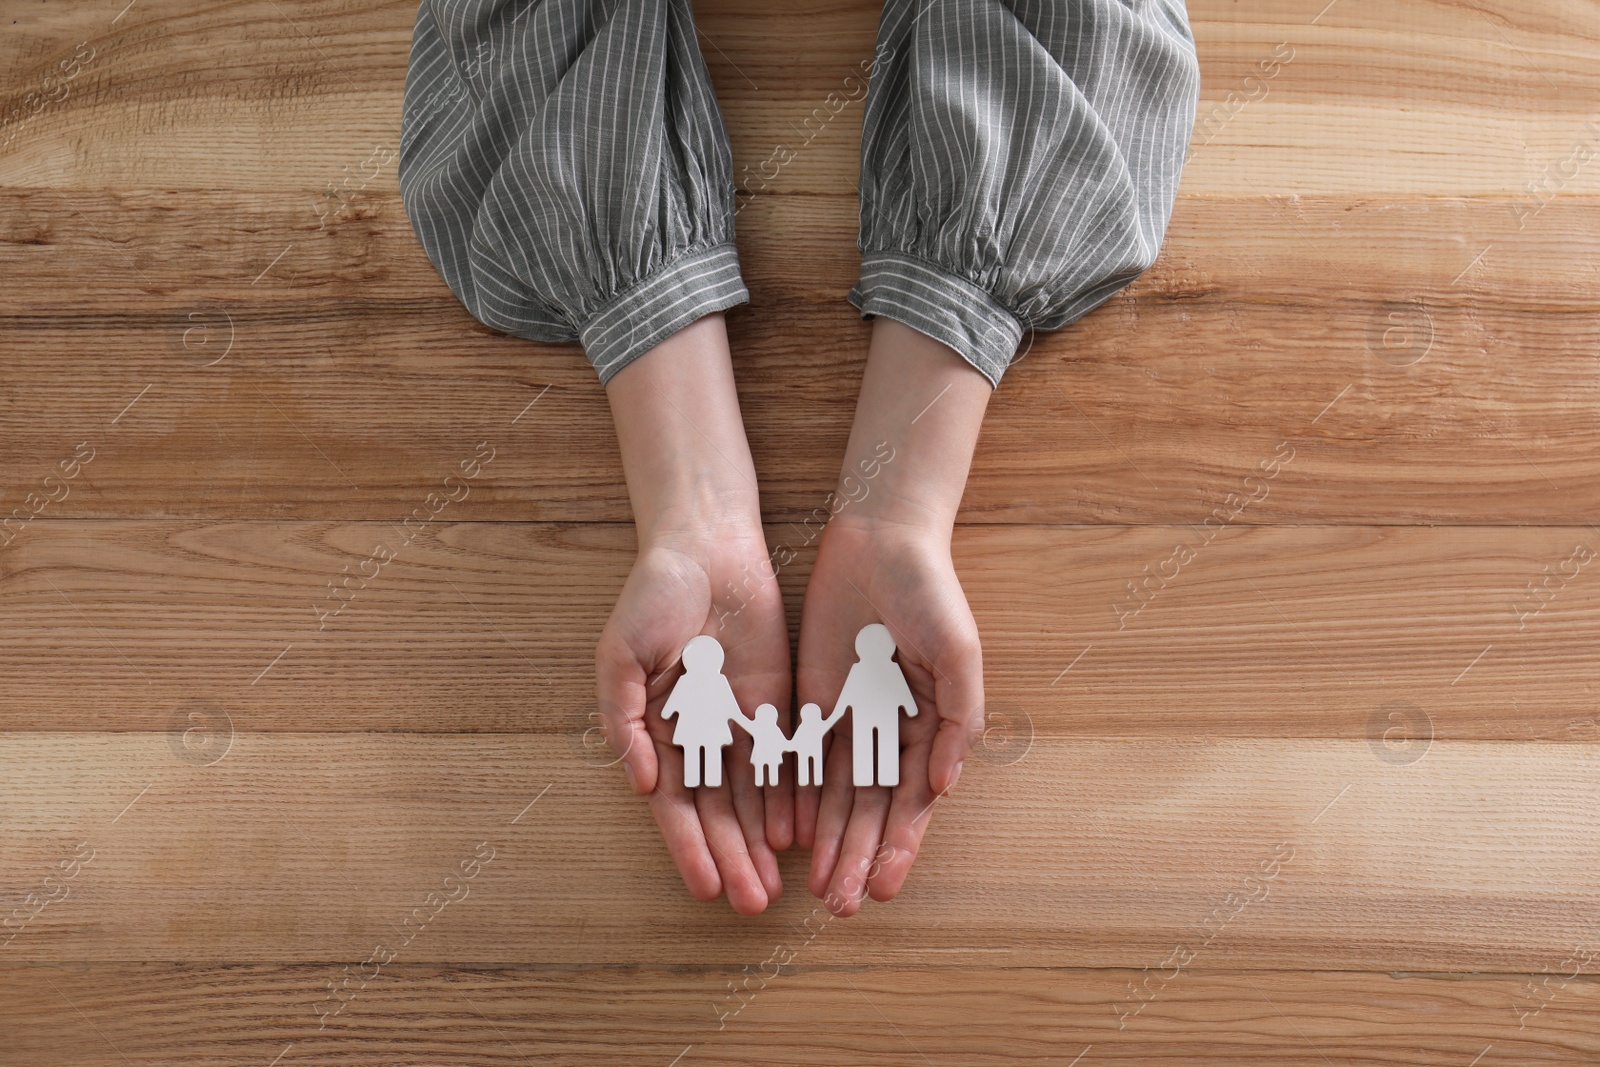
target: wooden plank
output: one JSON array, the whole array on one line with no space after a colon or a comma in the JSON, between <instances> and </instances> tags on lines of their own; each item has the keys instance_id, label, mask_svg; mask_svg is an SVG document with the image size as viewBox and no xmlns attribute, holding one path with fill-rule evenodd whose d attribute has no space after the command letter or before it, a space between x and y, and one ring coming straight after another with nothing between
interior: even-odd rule
<instances>
[{"instance_id":1,"label":"wooden plank","mask_svg":"<svg viewBox=\"0 0 1600 1067\"><path fill-rule=\"evenodd\" d=\"M869 907L836 938L816 938L815 966L854 963L867 945L877 966L1156 967L1182 944L1209 942L1190 962L1207 967L1536 972L1597 939L1600 896L1590 875L1600 839L1600 745L1434 742L1424 758L1405 765L1379 760L1363 741L1038 741L1011 766L972 765L933 819L915 875L896 903ZM763 959L818 907L803 890L804 854L783 857L789 894L760 917L731 924L725 904L696 902L684 892L647 811L614 771L585 767L561 739L531 736L236 733L224 758L208 766L175 758L162 734L10 734L3 752L0 878L16 901L77 855L67 897L40 909L5 949L13 962L364 960L377 943L404 938L406 962L735 964ZM467 889L442 881L481 858ZM427 895L443 887L458 896L453 906ZM427 901L429 909L408 928L403 920Z\"/></svg>"},{"instance_id":2,"label":"wooden plank","mask_svg":"<svg viewBox=\"0 0 1600 1067\"><path fill-rule=\"evenodd\" d=\"M984 637L987 691L1000 745L1013 737L1267 737L1394 738L1395 759L1423 754L1429 739L1600 741L1589 693L1600 687L1600 666L1588 652L1600 638L1600 588L1592 576L1600 541L1592 531L1567 529L1256 527L1224 530L1210 541L1186 527L1054 528L960 527L954 554ZM0 552L0 593L9 625L0 634L0 675L8 678L0 730L165 730L197 702L223 710L242 730L533 731L580 744L592 721L594 645L633 559L631 527L454 523L448 510L428 525L37 521ZM780 575L794 628L815 548L815 527L769 526L769 547L797 553ZM336 598L327 586L353 576Z\"/></svg>"},{"instance_id":3,"label":"wooden plank","mask_svg":"<svg viewBox=\"0 0 1600 1067\"><path fill-rule=\"evenodd\" d=\"M1200 523L1287 441L1296 458L1237 522L1589 523L1600 513L1600 385L1593 373L1600 280L1583 266L1598 254L1600 198L1561 198L1520 224L1511 201L1182 200L1163 260L1123 295L1073 328L1034 338L995 396L964 504L966 521ZM10 194L0 232L19 258L0 309L11 344L0 374L0 469L10 472L0 505L8 513L80 442L98 450L87 486L52 508L50 515L393 519L410 511L480 440L500 449L493 483L461 505L463 518L626 521L629 513L604 396L575 346L540 346L489 332L464 313L421 254L396 199L380 199L323 232L304 197L227 194ZM741 240L755 304L731 315L742 397L770 519L799 519L831 489L847 431L868 330L842 298L855 273L853 205L841 198L758 197Z\"/></svg>"},{"instance_id":4,"label":"wooden plank","mask_svg":"<svg viewBox=\"0 0 1600 1067\"><path fill-rule=\"evenodd\" d=\"M1429 1064L1590 1063L1600 934L1594 643L1599 594L1584 579L1600 530L1595 426L1600 168L1573 161L1594 150L1595 31L1564 6L1420 2L1379 10L1296 0L1191 5L1204 75L1198 126L1163 261L1106 310L1032 346L995 398L956 539L957 562L984 634L993 733L939 813L902 899L832 924L803 890L805 855L783 857L789 895L753 921L687 899L644 808L588 745L592 645L632 556L631 528L603 395L574 349L500 338L470 322L421 255L397 201L394 164L412 1L256 0L224 6L112 2L18 9L0 45L0 517L71 468L70 493L1 538L0 913L29 914L64 859L77 873L0 951L0 1063L850 1063ZM801 550L782 576L793 627L811 556L800 520L823 501L846 431L867 331L840 297L853 279L858 101L827 105L871 52L876 7L826 1L776 7L708 0L696 12L742 176L784 144L796 155L740 214L740 244L755 303L731 321L772 542ZM486 447L494 453L467 495L412 539L401 520ZM401 553L320 629L313 607L382 540ZM437 897L477 860L465 897ZM394 957L363 984L376 945Z\"/></svg>"},{"instance_id":5,"label":"wooden plank","mask_svg":"<svg viewBox=\"0 0 1600 1067\"><path fill-rule=\"evenodd\" d=\"M1248 7L1207 0L1190 8L1204 76L1200 115L1224 114L1206 133L1184 181L1189 193L1236 195L1256 189L1271 193L1476 195L1517 193L1541 165L1561 158L1582 138L1600 83L1591 62L1595 33L1554 5L1436 3L1377 13L1282 0ZM376 147L395 148L414 6L406 0L360 3L305 0L230 5L227 15L170 0L143 0L119 19L115 3L31 12L0 50L0 68L15 71L5 89L17 107L13 143L0 162L0 184L186 189L319 190L352 174L384 193L395 189L393 163L362 169ZM854 189L861 109L848 82L871 57L878 13L872 6L817 2L771 10L722 1L696 7L702 42L730 132L738 171L760 181L760 164L785 144L796 157L769 183L772 191L847 193ZM80 44L94 49L94 59L63 86L52 79ZM1579 174L1573 188L1600 192L1600 170ZM44 92L53 102L35 113L27 93ZM1284 59L1270 78L1247 82L1275 59Z\"/></svg>"},{"instance_id":6,"label":"wooden plank","mask_svg":"<svg viewBox=\"0 0 1600 1067\"><path fill-rule=\"evenodd\" d=\"M0 966L0 1023L10 1035L4 1061L40 1066L113 1067L124 1064L286 1064L360 1058L363 1062L511 1064L681 1063L902 1064L938 1054L972 1064L1039 1064L1129 1062L1157 1065L1389 1065L1402 1049L1407 1065L1460 1067L1480 1055L1479 1065L1577 1063L1600 1054L1591 1021L1596 994L1593 979L1550 976L1185 971L1119 1030L1118 998L1146 976L1139 970L888 969L867 965L816 967L798 963L731 969L698 968L554 969L390 964L342 993L346 1005L321 1028L326 983L344 981L338 965L40 964Z\"/></svg>"}]
</instances>

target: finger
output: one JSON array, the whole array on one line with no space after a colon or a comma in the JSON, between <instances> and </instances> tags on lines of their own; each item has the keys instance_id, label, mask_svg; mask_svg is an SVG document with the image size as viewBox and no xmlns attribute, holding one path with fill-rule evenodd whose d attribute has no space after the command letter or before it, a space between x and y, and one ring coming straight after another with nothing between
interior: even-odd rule
<instances>
[{"instance_id":1,"label":"finger","mask_svg":"<svg viewBox=\"0 0 1600 1067\"><path fill-rule=\"evenodd\" d=\"M793 804L794 840L802 848L812 851L815 847L818 814L822 793L821 788L814 785L802 787L798 785L798 761L797 757ZM832 743L831 735L824 738L822 767L826 768Z\"/></svg>"},{"instance_id":2,"label":"finger","mask_svg":"<svg viewBox=\"0 0 1600 1067\"><path fill-rule=\"evenodd\" d=\"M823 758L812 786L796 788L796 839L813 853L808 883L810 891L820 899L828 885L852 803L853 773L850 742L852 716L848 711L823 736ZM835 708L847 674L845 666L820 667L817 660L806 661L807 642L815 643L823 626L807 615L802 621L801 664L795 675L800 707L810 702L822 709Z\"/></svg>"},{"instance_id":3,"label":"finger","mask_svg":"<svg viewBox=\"0 0 1600 1067\"><path fill-rule=\"evenodd\" d=\"M765 909L769 901L763 881L757 869L743 829L734 810L731 793L726 787L713 788L699 787L695 799L702 829L721 878L722 886L730 904L736 912L746 915L758 914Z\"/></svg>"},{"instance_id":4,"label":"finger","mask_svg":"<svg viewBox=\"0 0 1600 1067\"><path fill-rule=\"evenodd\" d=\"M812 861L808 882L811 893L819 898L825 897L832 880L842 848L844 834L855 802L851 743L846 734L834 741L827 753L815 830Z\"/></svg>"},{"instance_id":5,"label":"finger","mask_svg":"<svg viewBox=\"0 0 1600 1067\"><path fill-rule=\"evenodd\" d=\"M984 705L981 649L974 638L970 644L949 658L951 662L938 675L935 685L935 703L940 722L929 759L928 778L932 789L938 793L948 792L959 778L963 760L982 738L984 727Z\"/></svg>"},{"instance_id":6,"label":"finger","mask_svg":"<svg viewBox=\"0 0 1600 1067\"><path fill-rule=\"evenodd\" d=\"M725 781L731 790L732 809L740 825L748 853L763 887L769 904L781 894L781 878L774 852L767 839L765 816L765 789L755 784L754 766L751 760L753 745L748 736L735 731L736 735L728 757Z\"/></svg>"},{"instance_id":7,"label":"finger","mask_svg":"<svg viewBox=\"0 0 1600 1067\"><path fill-rule=\"evenodd\" d=\"M901 785L895 788L884 829L882 840L869 873L868 892L874 901L892 900L901 889L918 852L937 797L929 782L928 765L933 743L931 738L924 737L916 740L903 751L901 765Z\"/></svg>"},{"instance_id":8,"label":"finger","mask_svg":"<svg viewBox=\"0 0 1600 1067\"><path fill-rule=\"evenodd\" d=\"M867 895L872 864L879 847L891 801L891 790L881 785L856 789L853 807L824 903L838 917L847 917L859 911Z\"/></svg>"},{"instance_id":9,"label":"finger","mask_svg":"<svg viewBox=\"0 0 1600 1067\"><path fill-rule=\"evenodd\" d=\"M785 760L785 768L778 785L763 787L766 841L774 851L784 851L795 843L795 801L792 762Z\"/></svg>"},{"instance_id":10,"label":"finger","mask_svg":"<svg viewBox=\"0 0 1600 1067\"><path fill-rule=\"evenodd\" d=\"M659 754L663 773L662 787L650 795L649 804L669 851L691 895L702 901L715 900L723 892L723 883L705 835L693 793L682 786L682 753L665 744Z\"/></svg>"},{"instance_id":11,"label":"finger","mask_svg":"<svg viewBox=\"0 0 1600 1067\"><path fill-rule=\"evenodd\" d=\"M765 582L736 616L740 623L728 628L720 616L717 621L726 656L724 669L740 708L751 712L734 732L734 747L730 755L735 804L755 855L764 851L755 847L760 840L766 851L788 848L793 839L792 784L780 771L775 781L763 786L757 785L750 722L759 718L764 704L778 710L778 727L784 734L792 687L786 624L780 592L775 582Z\"/></svg>"},{"instance_id":12,"label":"finger","mask_svg":"<svg viewBox=\"0 0 1600 1067\"><path fill-rule=\"evenodd\" d=\"M787 850L795 841L795 784L797 780L797 760L785 754L777 784L763 787L766 838L769 845L775 851ZM791 715L780 715L780 723L784 728L786 735L793 735L794 723Z\"/></svg>"},{"instance_id":13,"label":"finger","mask_svg":"<svg viewBox=\"0 0 1600 1067\"><path fill-rule=\"evenodd\" d=\"M645 722L645 713L648 696L646 671L629 649L603 634L596 651L597 702L603 730L608 744L622 766L635 792L640 795L653 793L658 777L658 762L656 748L649 737Z\"/></svg>"}]
</instances>

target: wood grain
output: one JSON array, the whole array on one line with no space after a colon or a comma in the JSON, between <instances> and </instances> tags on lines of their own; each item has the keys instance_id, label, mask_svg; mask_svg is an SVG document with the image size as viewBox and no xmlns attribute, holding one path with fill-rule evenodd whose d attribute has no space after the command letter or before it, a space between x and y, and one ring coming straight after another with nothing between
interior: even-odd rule
<instances>
[{"instance_id":1,"label":"wood grain","mask_svg":"<svg viewBox=\"0 0 1600 1067\"><path fill-rule=\"evenodd\" d=\"M1265 527L1203 528L975 526L959 529L954 554L984 638L987 693L999 745L1014 733L1058 737L1383 737L1399 711L1417 738L1600 742L1590 693L1600 686L1600 666L1588 652L1600 638L1600 583L1578 546L1600 554L1600 536L1585 528ZM194 701L209 703L255 731L474 731L580 735L593 724L593 648L633 558L630 526L453 523L447 510L429 524L36 520L0 553L0 589L9 617L0 639L0 675L8 678L0 728L19 730L163 730ZM780 573L795 633L817 527L769 526L768 547L798 554ZM380 546L396 558L378 567Z\"/></svg>"},{"instance_id":2,"label":"wood grain","mask_svg":"<svg viewBox=\"0 0 1600 1067\"><path fill-rule=\"evenodd\" d=\"M1284 0L1249 5L1203 0L1189 10L1203 61L1202 115L1229 105L1229 92L1250 94L1184 174L1187 193L1235 195L1253 185L1273 194L1517 195L1531 176L1529 162L1560 158L1581 136L1600 86L1591 62L1596 30L1557 4L1412 2L1391 13L1318 3ZM397 146L405 66L415 6L407 1L288 0L199 7L174 0L142 0L116 23L117 3L33 14L3 48L18 96L39 84L82 41L97 49L95 61L68 86L67 99L29 120L0 164L0 184L188 189L319 190L358 167L376 145ZM741 175L788 144L798 155L769 185L773 191L853 193L861 105L831 111L827 101L872 54L876 7L822 0L770 9L722 0L697 6L696 18ZM1295 55L1260 93L1246 79L1284 44ZM1583 172L1575 190L1600 191L1600 170Z\"/></svg>"},{"instance_id":3,"label":"wood grain","mask_svg":"<svg viewBox=\"0 0 1600 1067\"><path fill-rule=\"evenodd\" d=\"M0 966L0 1023L13 1035L12 1056L39 1067L182 1063L200 1065L289 1062L548 1064L727 1063L896 1065L942 1054L971 1064L1061 1064L1084 1051L1080 1063L1321 1065L1432 1065L1458 1067L1483 1053L1480 1064L1580 1064L1600 1055L1591 1020L1597 990L1588 976L1547 987L1533 981L1542 1011L1530 1007L1528 976L1199 970L1188 972L1120 1029L1110 1005L1142 971L1051 968L1025 971L874 968L865 964L812 967L804 961L775 968L493 968L394 963L380 972L322 1029L314 1009L328 982L343 979L337 965L92 964Z\"/></svg>"},{"instance_id":4,"label":"wood grain","mask_svg":"<svg viewBox=\"0 0 1600 1067\"><path fill-rule=\"evenodd\" d=\"M1600 896L1590 875L1600 842L1600 746L1436 741L1413 763L1382 760L1365 741L1074 741L1039 738L1014 764L974 764L933 817L917 875L894 903L869 907L838 939L815 938L816 964L852 962L869 946L873 966L917 965L1155 967L1187 941L1213 967L1537 972L1600 936ZM366 958L378 941L403 939L406 962L736 964L762 959L820 906L803 891L804 854L784 856L788 895L758 918L731 923L726 905L688 899L651 821L615 769L586 766L564 739L532 735L260 734L236 728L225 756L209 766L177 757L181 748L163 734L10 734L6 745L0 878L32 889L83 841L92 852L62 900L47 907L5 949L12 961L186 960L242 962ZM476 854L488 859L454 905L427 896ZM406 916L432 898L435 916L403 930ZM1600 958L1578 964L1583 973L1600 972Z\"/></svg>"},{"instance_id":5,"label":"wood grain","mask_svg":"<svg viewBox=\"0 0 1600 1067\"><path fill-rule=\"evenodd\" d=\"M1071 329L1036 337L995 395L964 502L963 521L1199 523L1287 440L1297 458L1237 522L1587 524L1600 512L1600 383L1591 371L1600 339L1599 198L1560 199L1518 229L1508 202L1451 200L1392 205L1341 200L1284 202L1253 198L1181 201L1163 260L1125 294ZM470 320L424 259L395 198L373 202L372 213L321 233L304 197L221 195L8 193L0 233L17 256L18 287L0 300L14 350L0 371L8 403L0 411L1 507L10 512L80 442L99 450L88 490L74 493L50 514L385 519L407 514L479 440L501 449L492 483L461 506L464 519L624 522L630 516L603 392L574 346L541 346L493 334ZM846 438L868 330L841 297L853 279L853 205L840 198L773 197L752 201L742 241L755 304L731 315L743 407L769 518L790 521L810 512L832 487Z\"/></svg>"},{"instance_id":6,"label":"wood grain","mask_svg":"<svg viewBox=\"0 0 1600 1067\"><path fill-rule=\"evenodd\" d=\"M0 525L0 914L32 915L63 859L93 857L0 951L0 1064L556 1063L1437 1065L1592 1064L1600 937L1596 597L1586 552L1600 547L1600 382L1600 198L1594 20L1568 5L1411 0L1387 7L1308 0L1189 4L1203 75L1197 129L1161 262L1109 305L1067 330L1033 339L993 400L955 539L956 562L984 636L991 733L938 813L903 897L834 924L803 890L804 854L783 857L787 896L753 921L686 897L647 813L591 742L592 649L634 548L605 397L577 350L494 335L468 318L421 254L399 202L394 165L413 0L116 1L10 6L0 64L0 521L77 471L31 522ZM842 296L854 279L859 101L829 102L872 52L875 4L703 1L695 11L746 197L738 243L753 303L729 317L771 543L800 552L781 577L794 626L812 551L803 523L833 486L868 333ZM494 457L434 521L404 523L485 447ZM365 570L379 541L400 551L330 620L327 583ZM795 158L767 183L754 177L780 144ZM376 945L395 955L353 995ZM477 855L465 897L436 904Z\"/></svg>"}]
</instances>

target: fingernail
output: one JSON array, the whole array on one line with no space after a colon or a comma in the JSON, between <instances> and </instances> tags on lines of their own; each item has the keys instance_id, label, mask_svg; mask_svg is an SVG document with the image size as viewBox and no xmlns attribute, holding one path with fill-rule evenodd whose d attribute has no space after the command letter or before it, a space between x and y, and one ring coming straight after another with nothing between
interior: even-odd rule
<instances>
[{"instance_id":1,"label":"fingernail","mask_svg":"<svg viewBox=\"0 0 1600 1067\"><path fill-rule=\"evenodd\" d=\"M960 777L963 768L964 760L956 764L951 777L950 786L953 789Z\"/></svg>"},{"instance_id":2,"label":"fingernail","mask_svg":"<svg viewBox=\"0 0 1600 1067\"><path fill-rule=\"evenodd\" d=\"M636 791L638 787L636 775L634 770L630 764L624 762L624 770L631 787Z\"/></svg>"}]
</instances>

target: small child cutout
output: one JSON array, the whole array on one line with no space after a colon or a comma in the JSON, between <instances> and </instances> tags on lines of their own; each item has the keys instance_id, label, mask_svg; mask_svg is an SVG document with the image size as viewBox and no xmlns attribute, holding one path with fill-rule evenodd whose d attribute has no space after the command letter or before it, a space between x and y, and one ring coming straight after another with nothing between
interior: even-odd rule
<instances>
[{"instance_id":1,"label":"small child cutout","mask_svg":"<svg viewBox=\"0 0 1600 1067\"><path fill-rule=\"evenodd\" d=\"M800 722L788 747L797 754L797 784L801 786L821 785L823 762L822 744L825 735L844 713L844 705L840 705L826 718L822 718L820 706L814 703L806 703L801 710Z\"/></svg>"},{"instance_id":2,"label":"small child cutout","mask_svg":"<svg viewBox=\"0 0 1600 1067\"><path fill-rule=\"evenodd\" d=\"M704 759L704 785L717 788L722 782L722 748L732 743L730 720L746 721L727 679L721 672L724 660L724 651L716 638L701 634L689 641L682 653L685 673L674 686L661 712L663 719L679 715L672 742L684 749L684 786L693 788L702 784L701 764Z\"/></svg>"},{"instance_id":3,"label":"small child cutout","mask_svg":"<svg viewBox=\"0 0 1600 1067\"><path fill-rule=\"evenodd\" d=\"M898 734L899 714L902 709L911 717L919 713L914 697L900 667L893 659L897 647L887 626L875 623L866 626L858 633L855 644L858 660L850 669L834 711L836 717L847 707L852 711L853 785L861 787L874 785L898 786L900 752ZM876 742L876 784L874 780L874 738Z\"/></svg>"},{"instance_id":4,"label":"small child cutout","mask_svg":"<svg viewBox=\"0 0 1600 1067\"><path fill-rule=\"evenodd\" d=\"M770 703L763 703L757 709L754 721L746 719L742 713L733 720L750 734L754 742L750 761L755 769L756 786L777 785L788 742L778 722L778 709Z\"/></svg>"}]
</instances>

